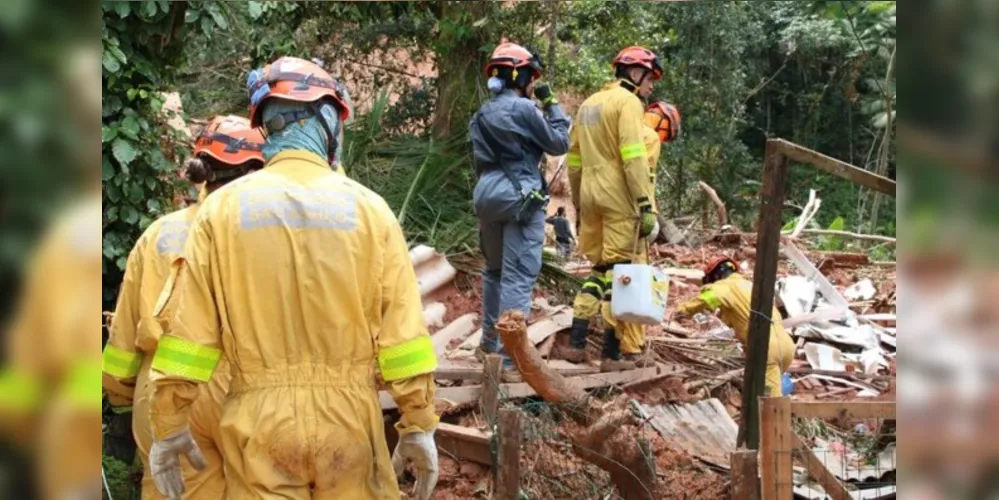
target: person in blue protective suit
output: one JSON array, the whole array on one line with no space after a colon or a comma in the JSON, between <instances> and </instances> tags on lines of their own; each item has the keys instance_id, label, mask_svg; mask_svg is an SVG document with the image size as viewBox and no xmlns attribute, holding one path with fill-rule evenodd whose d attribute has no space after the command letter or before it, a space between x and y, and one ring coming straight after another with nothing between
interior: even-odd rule
<instances>
[{"instance_id":1,"label":"person in blue protective suit","mask_svg":"<svg viewBox=\"0 0 999 500\"><path fill-rule=\"evenodd\" d=\"M483 337L476 355L480 360L493 353L504 354L495 327L500 313L519 309L529 318L533 287L541 270L546 218L547 186L539 165L543 155L565 155L569 150L569 131L571 121L561 108L547 83L538 83L543 67L539 56L516 44L505 43L496 48L486 68L490 91L495 95L473 116L470 131L479 181L474 194L474 204L480 227L480 244L486 262L483 277ZM519 374L513 369L510 360L506 358L503 379L507 382L519 381ZM532 94L541 102L543 113L530 98Z\"/></svg>"}]
</instances>

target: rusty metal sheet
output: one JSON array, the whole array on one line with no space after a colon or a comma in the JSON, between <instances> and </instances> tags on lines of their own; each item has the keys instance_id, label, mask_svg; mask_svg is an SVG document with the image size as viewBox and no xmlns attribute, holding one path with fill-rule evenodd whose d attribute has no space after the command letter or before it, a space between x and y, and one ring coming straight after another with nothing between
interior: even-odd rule
<instances>
[{"instance_id":1,"label":"rusty metal sheet","mask_svg":"<svg viewBox=\"0 0 999 500\"><path fill-rule=\"evenodd\" d=\"M693 456L713 465L726 469L730 468L730 456L736 449L738 427L719 400L711 399L688 405L650 406L637 404L641 412L650 418L649 422L664 439Z\"/></svg>"}]
</instances>

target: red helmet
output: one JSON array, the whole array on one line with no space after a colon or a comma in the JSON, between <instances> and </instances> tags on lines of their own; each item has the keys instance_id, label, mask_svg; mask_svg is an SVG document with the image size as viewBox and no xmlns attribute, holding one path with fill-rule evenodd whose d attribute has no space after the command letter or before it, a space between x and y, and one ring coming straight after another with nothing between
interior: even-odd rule
<instances>
[{"instance_id":1,"label":"red helmet","mask_svg":"<svg viewBox=\"0 0 999 500\"><path fill-rule=\"evenodd\" d=\"M494 71L500 67L507 67L515 69L526 67L531 68L535 79L540 78L543 68L543 64L538 55L517 44L511 43L503 43L494 50L485 69L485 73L487 78L495 76Z\"/></svg>"},{"instance_id":2,"label":"red helmet","mask_svg":"<svg viewBox=\"0 0 999 500\"><path fill-rule=\"evenodd\" d=\"M679 136L681 128L681 118L679 110L671 104L662 101L651 104L647 109L644 119L645 124L654 129L658 134L661 142L665 143L673 141Z\"/></svg>"},{"instance_id":3,"label":"red helmet","mask_svg":"<svg viewBox=\"0 0 999 500\"><path fill-rule=\"evenodd\" d=\"M639 66L647 69L651 71L653 80L660 80L664 72L660 59L655 53L642 47L634 46L623 49L615 58L612 65L616 68L622 66L626 67L635 66Z\"/></svg>"},{"instance_id":4,"label":"red helmet","mask_svg":"<svg viewBox=\"0 0 999 500\"><path fill-rule=\"evenodd\" d=\"M726 257L719 257L707 265L704 270L704 274L703 283L706 285L713 283L718 280L715 276L718 272L726 269L735 272L739 269L738 264L730 258Z\"/></svg>"},{"instance_id":5,"label":"red helmet","mask_svg":"<svg viewBox=\"0 0 999 500\"><path fill-rule=\"evenodd\" d=\"M317 101L324 98L331 98L336 104L342 121L346 123L353 113L345 87L328 73L315 63L294 57L282 57L265 67L250 72L247 83L250 100L250 119L253 126L259 128L262 124L262 105L267 99L275 98L308 103Z\"/></svg>"},{"instance_id":6,"label":"red helmet","mask_svg":"<svg viewBox=\"0 0 999 500\"><path fill-rule=\"evenodd\" d=\"M196 140L193 154L197 157L205 155L213 158L223 165L232 166L238 166L251 161L266 163L261 149L266 140L260 130L251 127L250 121L243 117L231 116L217 116L206 126Z\"/></svg>"}]
</instances>

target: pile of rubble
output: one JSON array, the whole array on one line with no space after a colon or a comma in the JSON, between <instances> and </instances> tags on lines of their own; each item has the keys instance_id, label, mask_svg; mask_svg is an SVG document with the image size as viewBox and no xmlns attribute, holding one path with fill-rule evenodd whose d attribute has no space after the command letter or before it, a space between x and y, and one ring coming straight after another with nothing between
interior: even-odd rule
<instances>
[{"instance_id":1,"label":"pile of rubble","mask_svg":"<svg viewBox=\"0 0 999 500\"><path fill-rule=\"evenodd\" d=\"M742 382L745 360L744 351L726 327L710 316L680 323L672 322L649 329L649 344L660 359L655 367L601 375L597 362L578 364L548 359L547 365L584 390L597 390L598 398L626 394L649 425L661 480L686 487L665 489L668 498L690 498L689 491L699 490L712 497L725 496L730 453L734 452L742 402ZM894 269L852 257L828 259L818 252L803 253L792 241L785 241L777 294L786 325L798 341L795 363L790 371L796 400L849 400L857 398L894 398L895 384L896 332ZM491 429L478 407L484 391L483 367L472 354L480 339L480 280L458 273L445 258L427 247L416 247L410 255L416 269L434 346L439 358L437 405L445 419L437 433L442 454L441 481L435 498L469 498L489 494L489 477ZM671 278L671 307L699 294L703 265L722 251L737 258L749 275L754 253L745 240L709 241L697 247L669 245L656 248L657 263ZM572 306L552 304L541 294L536 299L526 335L545 359L557 343L567 342L572 320ZM528 383L500 385L500 397L506 402L529 401L537 395ZM817 450L851 455L843 440L815 438L811 440ZM860 468L844 466L838 474L843 480L864 481ZM580 277L590 271L585 263L571 262L562 267ZM555 443L539 442L536 447L552 447L551 453L572 454ZM382 393L382 407L389 411L396 406L387 393ZM894 463L894 450L884 456L883 467ZM831 435L857 431L863 426L849 423L855 427ZM528 454L538 459L542 449Z\"/></svg>"}]
</instances>

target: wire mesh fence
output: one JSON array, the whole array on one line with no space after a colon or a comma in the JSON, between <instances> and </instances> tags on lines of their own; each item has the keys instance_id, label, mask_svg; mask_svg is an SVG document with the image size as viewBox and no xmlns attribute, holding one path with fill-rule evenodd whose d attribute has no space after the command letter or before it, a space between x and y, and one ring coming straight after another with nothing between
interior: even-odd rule
<instances>
[{"instance_id":1,"label":"wire mesh fence","mask_svg":"<svg viewBox=\"0 0 999 500\"><path fill-rule=\"evenodd\" d=\"M849 498L871 500L897 497L896 463L897 433L894 418L852 418L845 411L840 417L832 419L793 416L790 428L785 431L788 435L780 439L784 444L768 442L765 432L762 454L763 480L762 489L765 496L776 493L777 498L838 499ZM768 466L773 473L767 473Z\"/></svg>"},{"instance_id":2,"label":"wire mesh fence","mask_svg":"<svg viewBox=\"0 0 999 500\"><path fill-rule=\"evenodd\" d=\"M599 451L581 444L580 437L592 430L584 424L586 408L581 405L562 405L549 403L539 399L532 399L515 404L508 402L500 407L505 411L514 410L519 413L520 432L516 436L520 446L519 477L519 499L593 499L616 498L615 487L608 472L581 456L590 453L605 459L612 459ZM644 452L649 468L655 467L650 444L654 430L636 414L633 420L634 431L629 430L628 437ZM503 439L507 436L494 418L488 422L494 431L493 456L498 457L497 451L503 446ZM620 409L625 400L611 401L612 389L592 397L604 396L599 401L606 406ZM505 400L508 394L499 393L499 400ZM499 463L497 469L503 468L504 464ZM487 380L487 385L495 381Z\"/></svg>"}]
</instances>

